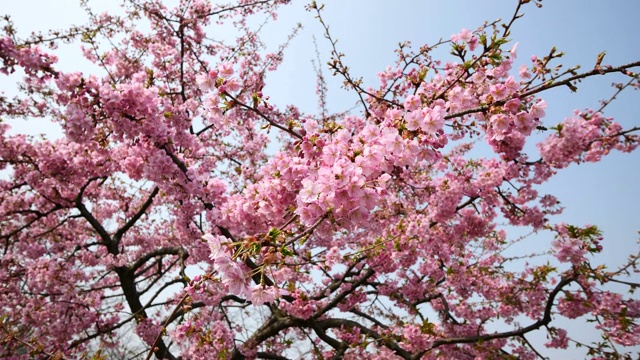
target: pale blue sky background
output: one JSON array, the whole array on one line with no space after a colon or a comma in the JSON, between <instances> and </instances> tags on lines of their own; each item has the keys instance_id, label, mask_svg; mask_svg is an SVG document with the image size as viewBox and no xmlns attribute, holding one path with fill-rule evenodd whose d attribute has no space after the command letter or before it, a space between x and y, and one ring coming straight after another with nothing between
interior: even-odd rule
<instances>
[{"instance_id":1,"label":"pale blue sky background","mask_svg":"<svg viewBox=\"0 0 640 360\"><path fill-rule=\"evenodd\" d=\"M338 43L339 50L346 54L345 62L353 71L352 76L364 76L365 86L378 86L376 74L395 61L394 51L399 41L411 40L415 47L436 42L441 38L447 39L462 28L475 29L486 20L509 19L514 12L516 1L497 0L477 1L468 0L428 1L326 0L325 19ZM553 45L567 54L561 61L566 66L583 65L582 70L591 69L599 52L606 50L605 64L618 65L640 59L640 45L637 37L640 1L561 0L544 2L541 10L531 4L524 7L525 16L514 24L511 39L519 43L516 70L522 62L529 64L530 55L545 56ZM558 220L578 225L589 223L596 224L604 230L604 252L597 262L613 265L621 262L632 252L637 250L637 232L640 228L640 150L632 154L615 153L600 163L572 166L544 186L545 191L556 195L567 208ZM282 9L278 22L265 28L264 36L272 51L283 41L297 22L301 22L305 28L292 42L281 68L277 73L269 75L265 92L276 104L294 103L306 112L316 112L315 80L311 60L316 59L311 36L316 35L323 63L329 60L329 48L322 29L311 13L303 11L306 1L296 1ZM0 13L10 13L21 33L83 23L86 15L77 6L79 0L34 0L28 1L0 0ZM548 104L545 125L553 125L570 115L575 108L598 107L600 99L607 98L615 91L609 85L615 81L624 81L619 75L588 79L581 84L577 94L572 94L567 87L551 91L543 95ZM613 116L626 127L640 125L640 92L627 90L606 111L607 116ZM336 111L349 109L356 103L356 97L339 89L342 79L329 79L329 108ZM62 68L68 70L91 69L83 65L77 47L62 47L60 55ZM34 132L44 128L43 124L23 123L17 124L16 131ZM102 9L117 5L120 1L92 1ZM10 85L0 83L0 89L12 93ZM325 69L325 77L330 78L330 72Z\"/></svg>"}]
</instances>

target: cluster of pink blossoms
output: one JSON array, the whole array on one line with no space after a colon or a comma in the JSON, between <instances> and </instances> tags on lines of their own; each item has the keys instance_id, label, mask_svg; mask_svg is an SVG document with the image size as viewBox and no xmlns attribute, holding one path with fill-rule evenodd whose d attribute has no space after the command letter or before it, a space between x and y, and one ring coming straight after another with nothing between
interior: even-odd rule
<instances>
[{"instance_id":1,"label":"cluster of pink blossoms","mask_svg":"<svg viewBox=\"0 0 640 360\"><path fill-rule=\"evenodd\" d=\"M626 141L622 135L622 126L610 119L606 118L600 113L583 113L576 111L574 116L566 119L554 128L555 134L550 135L546 140L537 145L543 159L555 168L563 168L574 162L596 162L613 149L628 152L633 150L639 145L634 141Z\"/></svg>"},{"instance_id":2,"label":"cluster of pink blossoms","mask_svg":"<svg viewBox=\"0 0 640 360\"><path fill-rule=\"evenodd\" d=\"M463 28L460 33L451 36L451 41L455 43L466 43L468 46L470 51L474 51L478 44L478 38L473 33L473 32L465 28Z\"/></svg>"},{"instance_id":3,"label":"cluster of pink blossoms","mask_svg":"<svg viewBox=\"0 0 640 360\"><path fill-rule=\"evenodd\" d=\"M597 161L612 150L635 150L639 138L599 112L578 113L554 127L545 119L547 104L538 94L563 83L572 74L560 75L551 67L553 53L513 72L516 46L508 50L509 25L459 31L449 39L413 51L408 42L399 45L397 62L379 73L380 87L364 89L347 71L336 51L329 65L359 97L362 114L328 113L322 77L318 74L321 115L304 114L292 104L281 109L268 103L265 73L279 66L283 52L268 55L244 16L262 12L270 15L280 1L241 1L227 9L203 0L183 0L171 11L158 0L125 1L126 16L97 15L82 33L85 56L109 76L54 72L55 59L28 41L14 44L13 35L0 39L0 74L22 67L27 77L24 98L14 101L0 97L0 117L50 116L64 128L64 139L50 141L9 134L7 124L0 124L0 167L10 173L0 186L0 356L26 357L25 345L77 357L97 342L117 348L113 330L136 325L136 334L158 358L338 358L353 359L494 358L496 354L534 360L540 352L522 339L537 328L551 336L545 347L562 349L572 344L571 334L554 326L557 317L587 317L609 344L636 345L640 340L640 301L600 289L637 265L640 254L617 273L590 264L590 255L601 251L598 228L552 225L553 216L563 211L556 197L539 193L542 184L562 168L581 161ZM521 264L528 254L510 253L528 238L514 239L502 226L555 235L551 250L561 266ZM210 24L232 18L241 35L230 46L207 35ZM433 60L432 49L449 45L453 61ZM539 131L547 135L534 156L525 146ZM106 49L101 46L102 34L123 41ZM276 132L280 149L274 156L267 147ZM197 266L207 273L189 280L185 272ZM150 29L135 28L142 18ZM592 351L607 354L609 345Z\"/></svg>"},{"instance_id":4,"label":"cluster of pink blossoms","mask_svg":"<svg viewBox=\"0 0 640 360\"><path fill-rule=\"evenodd\" d=\"M212 70L207 73L197 75L196 80L199 87L204 93L212 92L208 96L212 97L225 92L232 93L236 92L241 89L241 84L237 78L233 78L234 72L233 65L230 63L222 63L218 65L217 70ZM212 98L210 101L214 101Z\"/></svg>"},{"instance_id":5,"label":"cluster of pink blossoms","mask_svg":"<svg viewBox=\"0 0 640 360\"><path fill-rule=\"evenodd\" d=\"M220 277L221 281L231 294L237 295L255 304L261 304L270 303L280 296L289 294L286 290L273 286L268 286L263 283L252 285L252 270L237 262L230 248L231 245L226 244L227 239L222 236L216 236L209 234L205 234L202 238L207 241L211 252L210 258L213 262L213 267Z\"/></svg>"}]
</instances>

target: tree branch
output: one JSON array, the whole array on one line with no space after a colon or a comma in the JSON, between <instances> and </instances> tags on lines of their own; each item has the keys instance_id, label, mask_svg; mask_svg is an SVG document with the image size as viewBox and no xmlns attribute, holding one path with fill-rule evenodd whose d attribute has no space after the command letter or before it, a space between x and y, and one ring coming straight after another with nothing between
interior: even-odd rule
<instances>
[{"instance_id":1,"label":"tree branch","mask_svg":"<svg viewBox=\"0 0 640 360\"><path fill-rule=\"evenodd\" d=\"M147 210L152 204L155 197L159 193L159 188L156 186L153 190L148 198L142 206L131 219L124 224L121 228L117 230L113 237L114 242L116 242L116 246L119 243L123 235L144 215Z\"/></svg>"}]
</instances>

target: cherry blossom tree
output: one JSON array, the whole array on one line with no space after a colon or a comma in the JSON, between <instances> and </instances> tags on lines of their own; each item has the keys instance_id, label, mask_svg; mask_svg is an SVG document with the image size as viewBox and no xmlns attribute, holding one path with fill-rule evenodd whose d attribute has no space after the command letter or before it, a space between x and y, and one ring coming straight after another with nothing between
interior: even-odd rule
<instances>
[{"instance_id":1,"label":"cherry blossom tree","mask_svg":"<svg viewBox=\"0 0 640 360\"><path fill-rule=\"evenodd\" d=\"M379 74L379 84L371 87L353 75L322 15L322 5L311 2L306 9L316 15L332 48L328 67L360 101L356 111L333 113L328 105L322 68L317 68L319 113L305 114L294 105L279 108L264 93L266 75L278 68L286 52L286 43L270 54L248 19L255 13L273 16L288 0L243 0L222 6L203 0L181 0L174 9L157 0L126 0L121 14L96 14L85 4L92 21L86 25L20 39L8 17L0 41L0 73L23 76L18 97L0 99L0 119L49 119L65 131L59 140L10 133L7 121L0 123L0 357L9 359L46 358L107 358L111 355L165 359L400 359L543 358L546 348L583 348L592 358L629 358L627 347L640 345L640 303L631 292L639 285L628 276L637 270L639 255L634 253L620 269L596 265L593 260L606 243L598 226L557 222L562 208L554 195L539 193L539 187L571 164L597 162L613 151L631 152L638 147L638 127L624 127L605 114L609 99L590 110L577 111L561 121L545 118L545 91L558 87L573 91L590 77L619 73L626 78L609 96L638 87L640 61L609 65L601 53L586 70L557 66L562 53L555 49L516 70L512 68L517 52L510 32L525 10L535 11L536 1L519 0L509 21L491 23L415 49L401 42L396 61ZM64 72L57 68L56 45L69 42L81 46L84 56L101 70L95 73ZM537 253L507 254L506 250L533 237L508 235L517 229L549 239L551 246ZM557 322L564 318L579 319L599 333L600 340L583 344ZM237 30L237 38L220 40L212 29L224 26ZM534 346L529 338L536 331L549 337L543 347ZM450 59L433 59L434 49L449 49ZM121 351L132 341L141 352ZM478 154L476 145L484 143L491 152ZM133 340L121 335L128 327L134 329ZM524 144L536 144L533 153Z\"/></svg>"}]
</instances>

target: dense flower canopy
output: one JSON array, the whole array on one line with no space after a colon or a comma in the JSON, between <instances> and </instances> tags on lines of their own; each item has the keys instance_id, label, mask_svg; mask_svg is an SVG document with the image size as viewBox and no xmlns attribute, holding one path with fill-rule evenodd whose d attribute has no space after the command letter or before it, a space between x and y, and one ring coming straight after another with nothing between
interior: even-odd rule
<instances>
[{"instance_id":1,"label":"dense flower canopy","mask_svg":"<svg viewBox=\"0 0 640 360\"><path fill-rule=\"evenodd\" d=\"M512 25L536 1L520 0L510 21L490 23L415 50L401 42L396 62L378 74L379 84L369 88L351 74L322 15L322 6L313 2L306 8L317 16L332 47L328 67L361 100L356 111L333 114L326 107L326 82L318 70L319 114L305 114L293 105L281 108L271 103L265 91L266 74L277 69L286 53L286 43L276 53L266 53L258 33L246 21L251 14L275 14L287 0L250 1L221 5L202 0L181 0L174 9L157 0L127 0L121 14L91 14L91 23L62 32L19 39L9 21L0 40L0 74L22 75L21 94L12 99L0 97L0 120L44 118L59 124L65 135L55 140L11 133L7 121L0 124L0 358L25 359L36 356L59 358L290 359L404 359L543 358L542 352L527 340L531 332L542 330L548 334L547 348L585 347L592 358L623 358L628 346L640 345L640 301L627 291L639 286L626 276L638 267L638 254L617 270L591 264L592 258L603 249L603 235L596 225L563 224L553 217L563 211L555 196L539 192L539 187L571 164L599 161L613 151L632 152L638 147L638 127L624 127L605 114L606 106L572 113L560 122L545 119L544 91L561 86L574 91L579 81L596 75L623 74L626 82L616 85L619 91L639 87L638 62L608 65L601 54L592 70L556 67L562 53L555 49L516 70L517 47L510 39ZM85 57L102 70L94 74L60 71L54 49L61 42L79 42ZM507 249L530 238L507 236L517 228L551 239L551 247L540 252L545 261L526 261L532 254L507 255ZM580 343L556 320L581 318L601 334L601 342ZM214 39L210 28L232 25L240 35L232 41ZM450 48L451 59L432 59L433 49ZM477 143L486 144L489 154L475 151ZM535 144L536 153L525 150L525 144Z\"/></svg>"}]
</instances>

